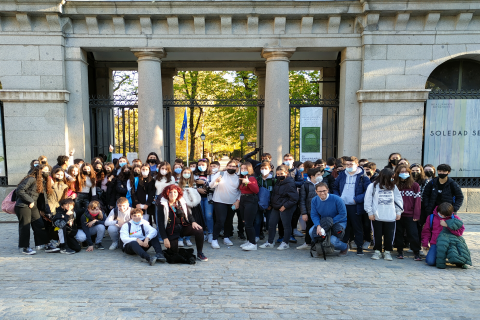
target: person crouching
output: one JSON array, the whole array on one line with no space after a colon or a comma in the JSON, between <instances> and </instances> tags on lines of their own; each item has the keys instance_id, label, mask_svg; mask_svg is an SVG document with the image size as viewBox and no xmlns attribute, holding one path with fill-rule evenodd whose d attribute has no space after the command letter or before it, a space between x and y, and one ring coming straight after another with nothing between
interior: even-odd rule
<instances>
[{"instance_id":1,"label":"person crouching","mask_svg":"<svg viewBox=\"0 0 480 320\"><path fill-rule=\"evenodd\" d=\"M117 206L111 210L105 222L105 227L108 228L108 232L112 241L112 243L108 250L113 250L117 249L119 240L119 236L120 230L124 224L131 220L131 209L128 201L126 197L121 197L116 202Z\"/></svg>"}]
</instances>

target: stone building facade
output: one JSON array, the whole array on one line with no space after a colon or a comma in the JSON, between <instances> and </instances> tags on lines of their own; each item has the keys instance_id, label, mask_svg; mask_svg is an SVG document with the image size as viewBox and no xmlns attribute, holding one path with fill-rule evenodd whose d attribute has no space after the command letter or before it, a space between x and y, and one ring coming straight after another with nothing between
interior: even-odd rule
<instances>
[{"instance_id":1,"label":"stone building facade","mask_svg":"<svg viewBox=\"0 0 480 320\"><path fill-rule=\"evenodd\" d=\"M0 5L0 100L3 104L4 141L9 185L15 185L25 174L30 161L42 153L51 160L75 147L77 157L91 159L89 104L89 95L111 94L111 70L139 69L139 128L149 128L139 131L139 150L142 161L152 149L162 156L165 144L173 148L172 142L163 140L162 95L173 95L173 76L176 70L254 70L259 77L259 93L265 96L263 142L264 150L272 153L274 161L279 163L283 154L288 151L288 71L322 69L325 80L337 79L339 87L323 84L323 93L339 96L338 155L356 155L384 166L388 153L399 152L412 162L421 162L424 128L424 108L429 92L425 87L427 79L434 69L446 61L459 58L478 59L480 52L480 1L430 0L259 1L109 1L3 0Z\"/></svg>"}]
</instances>

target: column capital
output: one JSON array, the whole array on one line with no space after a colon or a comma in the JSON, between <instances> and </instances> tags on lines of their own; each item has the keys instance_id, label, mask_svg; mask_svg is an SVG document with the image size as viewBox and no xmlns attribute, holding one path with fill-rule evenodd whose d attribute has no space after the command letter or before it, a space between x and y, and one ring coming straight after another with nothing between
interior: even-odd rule
<instances>
[{"instance_id":1,"label":"column capital","mask_svg":"<svg viewBox=\"0 0 480 320\"><path fill-rule=\"evenodd\" d=\"M266 59L268 63L268 61L286 61L288 62L290 57L291 57L296 50L296 48L282 48L278 47L276 48L263 48L261 53L261 57Z\"/></svg>"},{"instance_id":2,"label":"column capital","mask_svg":"<svg viewBox=\"0 0 480 320\"><path fill-rule=\"evenodd\" d=\"M265 78L266 76L266 68L255 68L254 70L254 74L259 78Z\"/></svg>"},{"instance_id":3,"label":"column capital","mask_svg":"<svg viewBox=\"0 0 480 320\"><path fill-rule=\"evenodd\" d=\"M167 78L172 78L177 75L178 72L176 68L164 68L162 67L161 71L162 79Z\"/></svg>"},{"instance_id":4,"label":"column capital","mask_svg":"<svg viewBox=\"0 0 480 320\"><path fill-rule=\"evenodd\" d=\"M164 49L165 48L134 48L130 50L134 53L134 55L137 57L138 61L144 60L148 60L161 61L161 59L166 57L166 53Z\"/></svg>"}]
</instances>

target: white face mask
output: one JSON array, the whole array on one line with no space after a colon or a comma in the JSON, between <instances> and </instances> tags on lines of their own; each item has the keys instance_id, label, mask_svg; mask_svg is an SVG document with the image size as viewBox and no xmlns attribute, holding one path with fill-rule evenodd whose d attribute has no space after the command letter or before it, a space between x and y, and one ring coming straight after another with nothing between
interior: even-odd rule
<instances>
[{"instance_id":1,"label":"white face mask","mask_svg":"<svg viewBox=\"0 0 480 320\"><path fill-rule=\"evenodd\" d=\"M161 175L167 175L167 170L163 169L161 169L160 172Z\"/></svg>"},{"instance_id":2,"label":"white face mask","mask_svg":"<svg viewBox=\"0 0 480 320\"><path fill-rule=\"evenodd\" d=\"M147 177L149 173L150 172L141 171L143 172L141 172L143 177Z\"/></svg>"},{"instance_id":3,"label":"white face mask","mask_svg":"<svg viewBox=\"0 0 480 320\"><path fill-rule=\"evenodd\" d=\"M323 181L323 176L319 176L315 177L315 179L316 183L319 183Z\"/></svg>"},{"instance_id":4,"label":"white face mask","mask_svg":"<svg viewBox=\"0 0 480 320\"><path fill-rule=\"evenodd\" d=\"M215 167L213 169L212 167L212 172L215 173L217 173L219 169Z\"/></svg>"},{"instance_id":5,"label":"white face mask","mask_svg":"<svg viewBox=\"0 0 480 320\"><path fill-rule=\"evenodd\" d=\"M262 175L266 176L267 175L268 175L270 171L268 169L265 169L261 170Z\"/></svg>"}]
</instances>

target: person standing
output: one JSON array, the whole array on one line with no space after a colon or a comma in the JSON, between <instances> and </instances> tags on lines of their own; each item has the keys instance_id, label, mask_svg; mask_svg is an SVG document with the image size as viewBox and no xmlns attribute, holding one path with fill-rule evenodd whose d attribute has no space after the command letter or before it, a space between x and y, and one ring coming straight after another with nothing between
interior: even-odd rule
<instances>
[{"instance_id":1,"label":"person standing","mask_svg":"<svg viewBox=\"0 0 480 320\"><path fill-rule=\"evenodd\" d=\"M259 189L257 181L254 176L254 171L251 162L246 162L240 166L240 186L239 188L241 193L240 204L240 216L244 218L247 242L241 245L241 248L245 251L257 250L257 243L254 224L258 208L258 195Z\"/></svg>"}]
</instances>

